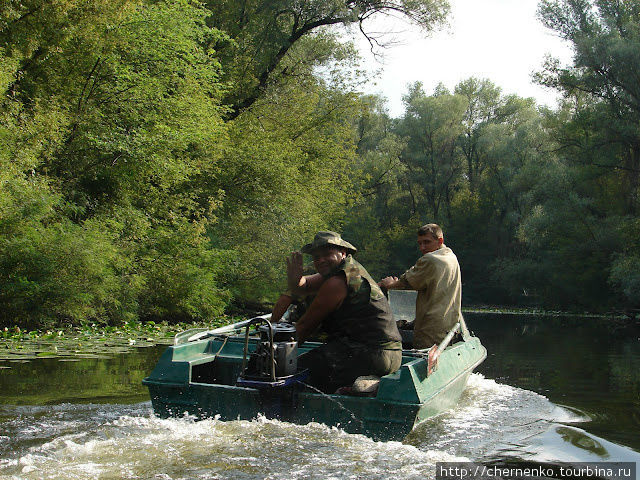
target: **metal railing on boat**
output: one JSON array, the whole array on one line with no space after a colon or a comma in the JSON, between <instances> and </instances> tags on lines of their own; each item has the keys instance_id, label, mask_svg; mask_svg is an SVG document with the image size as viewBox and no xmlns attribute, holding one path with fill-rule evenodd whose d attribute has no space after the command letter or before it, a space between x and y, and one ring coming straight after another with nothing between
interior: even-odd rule
<instances>
[{"instance_id":1,"label":"metal railing on boat","mask_svg":"<svg viewBox=\"0 0 640 480\"><path fill-rule=\"evenodd\" d=\"M253 322L260 320L269 320L271 317L271 313L259 316L258 316L232 324L209 330L200 328L201 329L192 329L176 334L174 338L174 345L178 345L204 339L213 336L233 333L241 330Z\"/></svg>"}]
</instances>

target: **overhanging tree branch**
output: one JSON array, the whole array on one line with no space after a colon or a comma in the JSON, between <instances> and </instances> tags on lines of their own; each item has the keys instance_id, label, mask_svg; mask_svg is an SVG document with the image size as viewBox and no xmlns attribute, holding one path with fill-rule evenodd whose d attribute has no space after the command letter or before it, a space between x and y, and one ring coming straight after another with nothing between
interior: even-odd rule
<instances>
[{"instance_id":1,"label":"overhanging tree branch","mask_svg":"<svg viewBox=\"0 0 640 480\"><path fill-rule=\"evenodd\" d=\"M246 25L252 24L254 29L261 28L260 32L245 31L237 25L227 27L224 23L216 26L226 31L236 31L236 38L242 38L245 45L251 45L263 57L263 61L254 61L254 66L238 64L235 68L254 70L253 79L238 88L227 119L232 120L254 104L264 93L276 75L278 67L290 50L299 40L320 28L340 24L347 25L358 23L359 28L372 46L383 46L373 35L364 29L362 22L377 13L398 13L429 30L443 22L449 9L448 0L418 0L407 2L403 0L389 1L354 0L330 0L319 2L280 0L276 6L259 0L254 4L253 13L255 19L247 21ZM242 15L249 15L245 2L242 7ZM215 16L216 5L211 1L210 7ZM264 26L256 27L259 23Z\"/></svg>"}]
</instances>

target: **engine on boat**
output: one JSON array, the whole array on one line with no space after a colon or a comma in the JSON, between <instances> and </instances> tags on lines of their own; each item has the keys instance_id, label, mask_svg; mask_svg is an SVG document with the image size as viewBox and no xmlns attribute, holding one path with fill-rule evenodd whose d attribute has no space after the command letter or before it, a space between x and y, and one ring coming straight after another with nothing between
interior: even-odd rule
<instances>
[{"instance_id":1,"label":"engine on boat","mask_svg":"<svg viewBox=\"0 0 640 480\"><path fill-rule=\"evenodd\" d=\"M260 340L249 364L250 367L255 366L255 372L250 372L259 376L266 377L271 377L274 373L276 378L288 376L295 374L297 370L297 362L298 352L295 327L288 323L277 323L271 325L267 324L261 325L258 329L260 336Z\"/></svg>"},{"instance_id":2,"label":"engine on boat","mask_svg":"<svg viewBox=\"0 0 640 480\"><path fill-rule=\"evenodd\" d=\"M236 384L240 386L247 386L260 389L266 388L291 386L304 379L308 375L308 371L298 371L298 346L295 327L289 323L283 322L273 324L264 318L256 317L255 321L247 325L245 332L245 342L242 369ZM249 329L252 324L257 326L257 331L259 335L253 353L249 354Z\"/></svg>"}]
</instances>

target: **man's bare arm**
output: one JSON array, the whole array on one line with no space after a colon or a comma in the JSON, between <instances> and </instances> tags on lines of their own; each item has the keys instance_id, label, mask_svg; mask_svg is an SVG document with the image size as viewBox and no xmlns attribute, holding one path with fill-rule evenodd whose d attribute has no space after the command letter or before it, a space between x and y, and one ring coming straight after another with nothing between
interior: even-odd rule
<instances>
[{"instance_id":1,"label":"man's bare arm","mask_svg":"<svg viewBox=\"0 0 640 480\"><path fill-rule=\"evenodd\" d=\"M339 308L347 295L347 287L345 278L342 276L333 276L323 282L316 296L304 315L300 318L296 324L296 331L299 343L305 341L312 332L316 330L324 318Z\"/></svg>"},{"instance_id":2,"label":"man's bare arm","mask_svg":"<svg viewBox=\"0 0 640 480\"><path fill-rule=\"evenodd\" d=\"M274 323L280 321L280 320L288 308L292 303L293 299L290 295L286 294L282 294L276 302L272 310L271 322Z\"/></svg>"}]
</instances>

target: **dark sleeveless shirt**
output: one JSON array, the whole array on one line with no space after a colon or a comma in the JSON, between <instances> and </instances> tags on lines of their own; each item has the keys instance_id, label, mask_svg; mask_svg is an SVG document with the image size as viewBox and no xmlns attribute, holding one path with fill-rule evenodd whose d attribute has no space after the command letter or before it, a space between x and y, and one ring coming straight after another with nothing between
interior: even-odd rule
<instances>
[{"instance_id":1,"label":"dark sleeveless shirt","mask_svg":"<svg viewBox=\"0 0 640 480\"><path fill-rule=\"evenodd\" d=\"M330 273L327 278L343 274L345 275L348 291L347 296L339 308L323 321L323 327L330 339L344 338L373 347L385 347L390 342L400 342L401 338L387 300L380 288L361 264L348 255L343 262Z\"/></svg>"}]
</instances>

